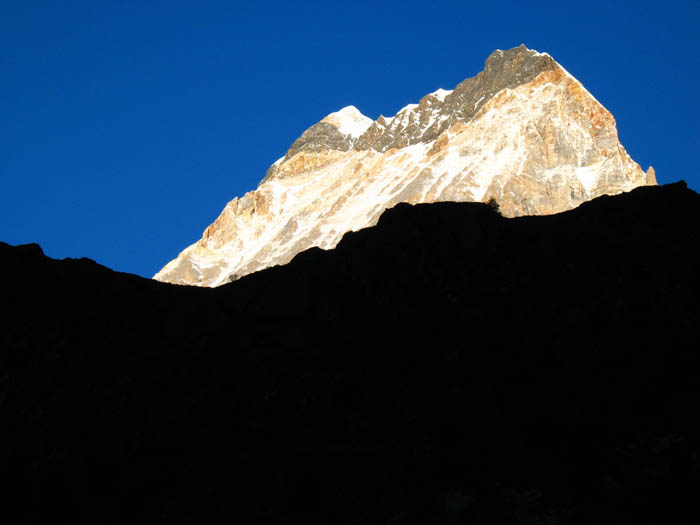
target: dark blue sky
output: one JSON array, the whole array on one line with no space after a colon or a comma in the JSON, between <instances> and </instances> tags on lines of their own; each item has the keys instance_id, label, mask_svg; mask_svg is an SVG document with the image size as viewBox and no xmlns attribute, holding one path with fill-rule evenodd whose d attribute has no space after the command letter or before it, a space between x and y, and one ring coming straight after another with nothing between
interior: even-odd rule
<instances>
[{"instance_id":1,"label":"dark blue sky","mask_svg":"<svg viewBox=\"0 0 700 525\"><path fill-rule=\"evenodd\" d=\"M390 114L440 87L448 89L480 71L489 53L521 44L550 54L578 79L615 116L622 144L642 167L655 166L660 184L685 178L693 189L700 190L698 89L700 82L699 2L478 2L303 2L53 1L9 0L0 9L0 240L14 244L38 241L51 258L87 256L114 269L149 277L196 239L230 199L255 188L269 167L307 127L350 103L372 118Z\"/></svg>"}]
</instances>

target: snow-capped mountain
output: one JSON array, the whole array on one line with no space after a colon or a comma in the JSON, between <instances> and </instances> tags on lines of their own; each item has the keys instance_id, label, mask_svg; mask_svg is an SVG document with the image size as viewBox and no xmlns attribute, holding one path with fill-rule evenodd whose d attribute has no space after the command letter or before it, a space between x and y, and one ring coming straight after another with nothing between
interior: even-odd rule
<instances>
[{"instance_id":1,"label":"snow-capped mountain","mask_svg":"<svg viewBox=\"0 0 700 525\"><path fill-rule=\"evenodd\" d=\"M443 201L487 201L494 197L505 217L562 212L603 194L614 194L657 182L652 167L645 173L619 143L614 117L551 56L521 46L506 51L496 50L487 60L483 71L459 84L453 91L441 89L402 109L394 116L369 119L351 105L331 114L305 131L291 146L286 155L271 166L257 189L229 202L196 243L186 248L153 278L174 283L207 286L219 286L260 269L289 262L296 254L311 247L334 248L345 233L375 224L382 212L400 202L419 203Z\"/></svg>"}]
</instances>

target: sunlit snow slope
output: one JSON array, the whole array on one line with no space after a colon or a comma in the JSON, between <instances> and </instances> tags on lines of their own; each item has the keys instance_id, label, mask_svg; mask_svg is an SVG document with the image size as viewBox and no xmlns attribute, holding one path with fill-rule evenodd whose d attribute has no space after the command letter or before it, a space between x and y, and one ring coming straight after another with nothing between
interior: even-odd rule
<instances>
[{"instance_id":1,"label":"sunlit snow slope","mask_svg":"<svg viewBox=\"0 0 700 525\"><path fill-rule=\"evenodd\" d=\"M205 230L202 238L165 266L154 278L172 283L217 286L263 268L289 262L297 253L314 246L326 249L334 247L346 232L374 225L383 211L399 202L484 201L495 198L505 216L557 213L603 194L616 194L641 185L656 184L653 168L645 172L631 159L619 142L614 118L582 85L548 55L521 47L505 51L497 50L487 59L484 71L462 82L453 91L439 90L400 110L394 117L371 120L351 105L330 115L304 132L283 158L273 164L257 189L229 202L214 223Z\"/></svg>"}]
</instances>

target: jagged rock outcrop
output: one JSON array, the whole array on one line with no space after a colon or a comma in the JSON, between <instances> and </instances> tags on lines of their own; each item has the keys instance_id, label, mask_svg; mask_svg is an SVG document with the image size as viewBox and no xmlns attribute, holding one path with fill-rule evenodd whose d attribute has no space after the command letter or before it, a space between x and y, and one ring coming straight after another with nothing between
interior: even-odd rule
<instances>
[{"instance_id":1,"label":"jagged rock outcrop","mask_svg":"<svg viewBox=\"0 0 700 525\"><path fill-rule=\"evenodd\" d=\"M399 202L480 201L496 200L505 216L552 214L569 209L603 194L616 194L643 185L657 184L653 167L645 173L619 142L614 118L586 89L549 55L520 46L506 51L496 50L487 60L483 72L460 83L453 91L439 90L400 110L394 117L373 121L351 106L330 115L304 132L292 145L286 155L272 165L256 190L232 200L196 243L187 248L156 275L156 279L173 283L217 286L264 268L289 262L299 252L315 246L325 249L335 247L345 233L375 224L382 212Z\"/></svg>"}]
</instances>

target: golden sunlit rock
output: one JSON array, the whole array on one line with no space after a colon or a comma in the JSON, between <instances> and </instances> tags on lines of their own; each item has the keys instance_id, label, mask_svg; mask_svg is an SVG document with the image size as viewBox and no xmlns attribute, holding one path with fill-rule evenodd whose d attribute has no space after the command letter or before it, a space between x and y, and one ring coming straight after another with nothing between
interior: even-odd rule
<instances>
[{"instance_id":1,"label":"golden sunlit rock","mask_svg":"<svg viewBox=\"0 0 700 525\"><path fill-rule=\"evenodd\" d=\"M297 253L312 247L333 248L346 232L374 225L383 211L400 202L482 201L496 200L504 217L562 212L603 194L616 194L639 186L657 184L653 167L645 173L629 156L619 141L614 118L582 85L548 55L520 47L506 51L496 50L487 60L485 70L450 91L440 90L401 110L393 117L372 121L350 106L330 115L304 132L282 159L274 163L256 190L230 202L198 241L165 266L154 278L172 283L218 286L260 269L289 262Z\"/></svg>"}]
</instances>

